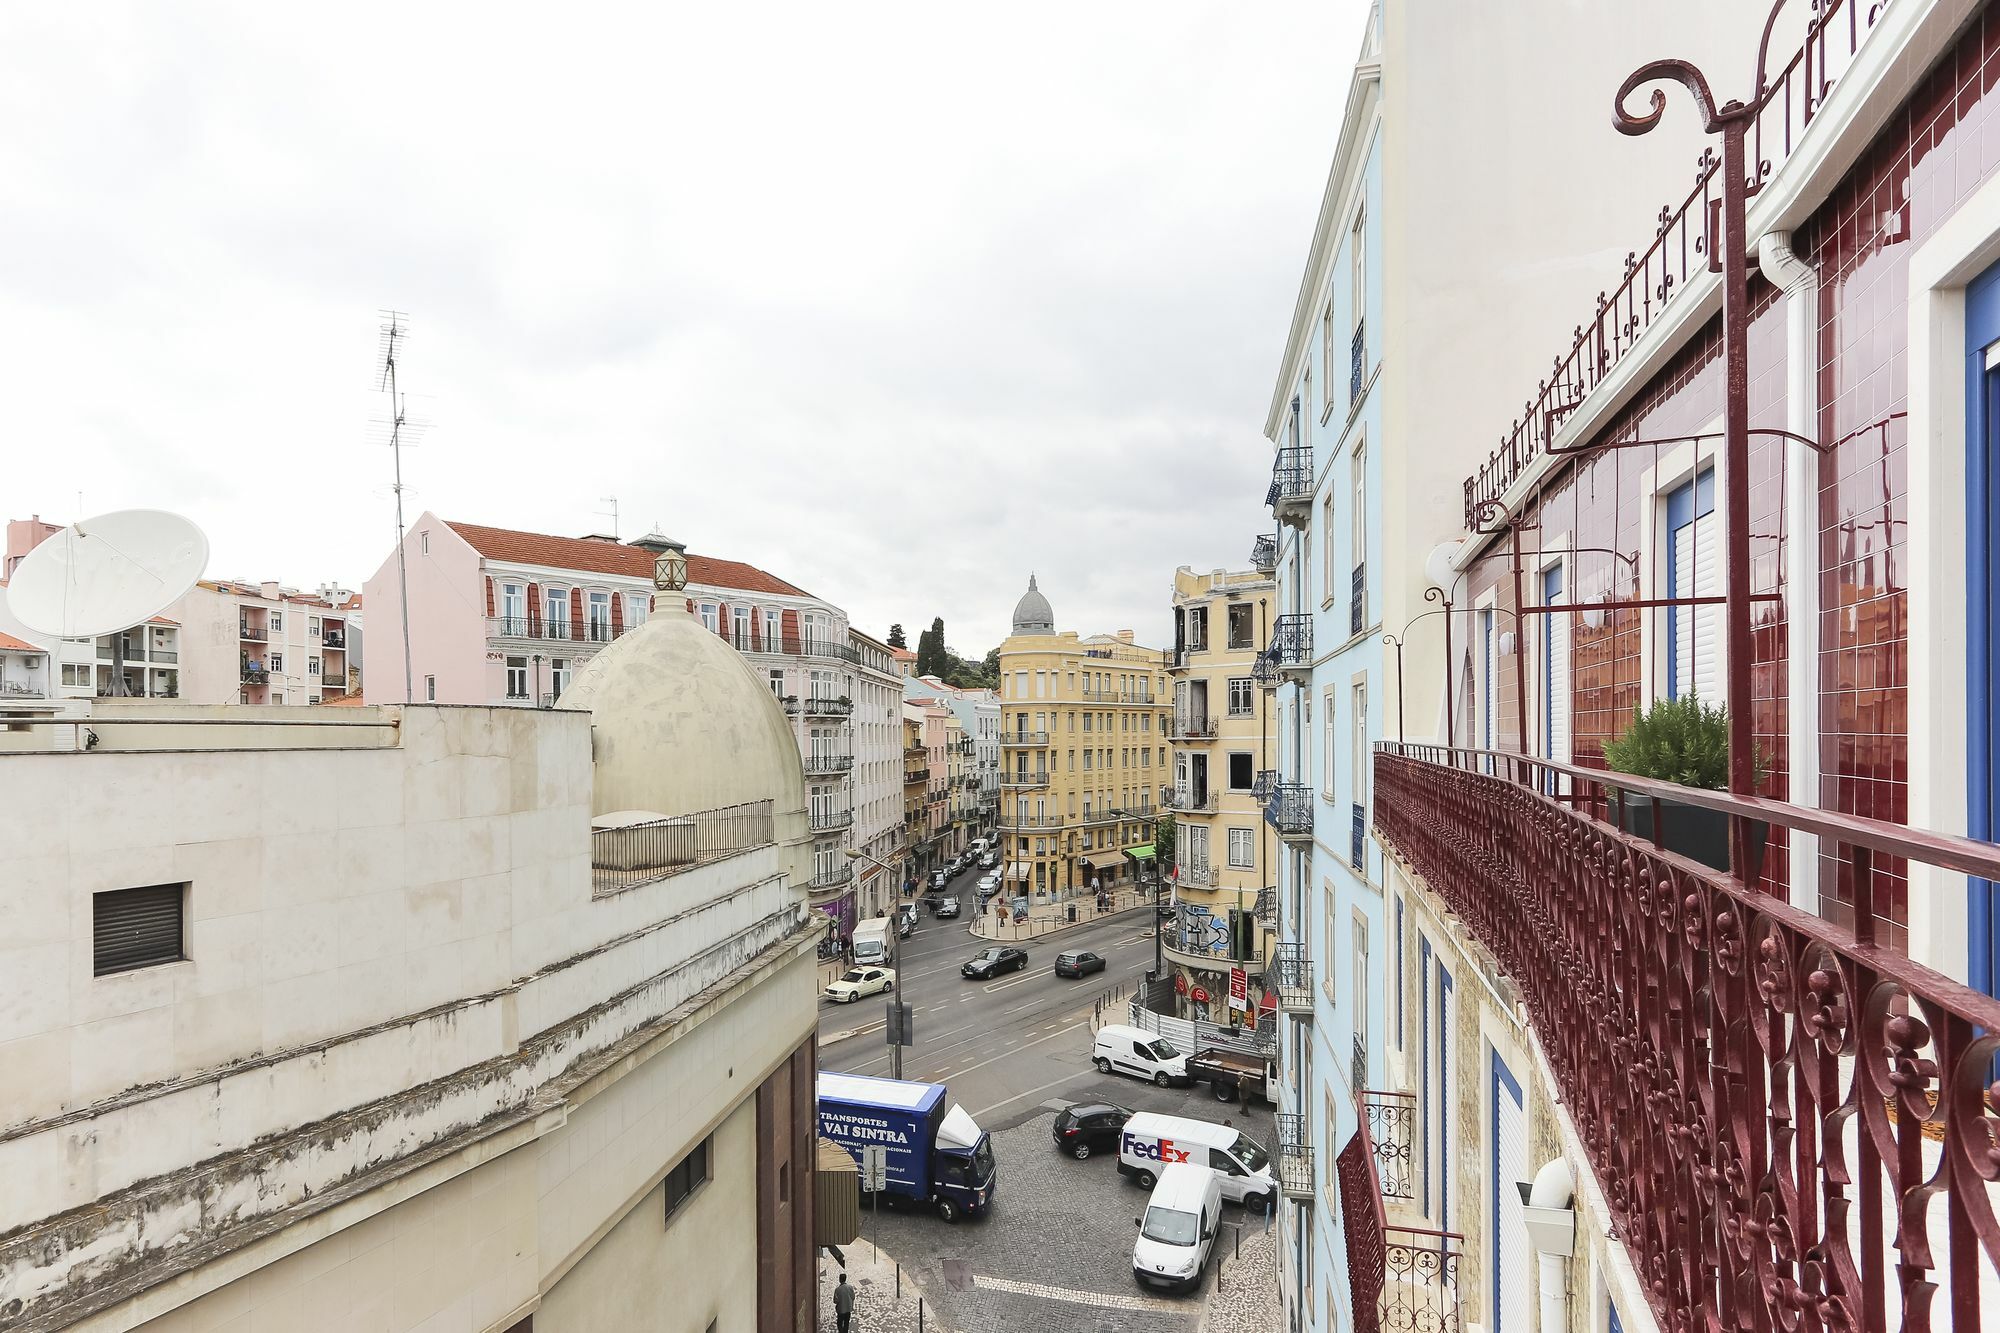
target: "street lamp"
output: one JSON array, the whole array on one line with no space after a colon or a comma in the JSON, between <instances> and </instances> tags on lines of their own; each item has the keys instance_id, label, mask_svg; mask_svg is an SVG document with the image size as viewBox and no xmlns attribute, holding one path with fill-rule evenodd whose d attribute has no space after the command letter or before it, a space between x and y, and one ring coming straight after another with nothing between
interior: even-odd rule
<instances>
[{"instance_id":1,"label":"street lamp","mask_svg":"<svg viewBox=\"0 0 2000 1333\"><path fill-rule=\"evenodd\" d=\"M903 1044L900 1033L890 1029L885 1032L890 1039L892 1079L902 1081L902 1054ZM846 859L866 861L889 873L893 879L895 871L879 859L851 848L847 848L842 851ZM889 1004L901 1009L902 1002L899 994L891 993Z\"/></svg>"}]
</instances>

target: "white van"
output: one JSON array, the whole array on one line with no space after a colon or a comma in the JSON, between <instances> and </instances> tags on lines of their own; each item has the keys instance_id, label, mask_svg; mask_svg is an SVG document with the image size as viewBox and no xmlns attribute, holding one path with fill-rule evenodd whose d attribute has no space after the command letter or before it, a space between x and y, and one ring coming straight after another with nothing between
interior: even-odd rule
<instances>
[{"instance_id":1,"label":"white van","mask_svg":"<svg viewBox=\"0 0 2000 1333\"><path fill-rule=\"evenodd\" d=\"M888 964L893 958L892 923L886 918L878 918L865 921L855 927L851 938L853 959L856 964L883 966Z\"/></svg>"},{"instance_id":2,"label":"white van","mask_svg":"<svg viewBox=\"0 0 2000 1333\"><path fill-rule=\"evenodd\" d=\"M1266 1211L1278 1192L1268 1152L1236 1128L1202 1121L1143 1112L1129 1118L1121 1131L1118 1172L1148 1189L1177 1163L1213 1169L1219 1179L1224 1197L1256 1212Z\"/></svg>"},{"instance_id":3,"label":"white van","mask_svg":"<svg viewBox=\"0 0 2000 1333\"><path fill-rule=\"evenodd\" d=\"M1190 1082L1186 1056L1165 1039L1143 1029L1125 1025L1107 1025L1097 1031L1093 1051L1093 1063L1101 1073L1119 1072L1148 1080L1161 1087Z\"/></svg>"},{"instance_id":4,"label":"white van","mask_svg":"<svg viewBox=\"0 0 2000 1333\"><path fill-rule=\"evenodd\" d=\"M1157 1286L1172 1290L1188 1290L1199 1286L1219 1228L1223 1185L1217 1171L1194 1165L1169 1165L1161 1172L1142 1219L1134 1219L1141 1230L1133 1251L1133 1272L1140 1286Z\"/></svg>"}]
</instances>

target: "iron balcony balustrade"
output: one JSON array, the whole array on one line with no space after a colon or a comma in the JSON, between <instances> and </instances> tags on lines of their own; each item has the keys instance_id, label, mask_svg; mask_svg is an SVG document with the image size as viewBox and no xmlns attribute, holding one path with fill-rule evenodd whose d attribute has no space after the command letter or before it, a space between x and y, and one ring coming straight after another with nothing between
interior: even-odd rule
<instances>
[{"instance_id":1,"label":"iron balcony balustrade","mask_svg":"<svg viewBox=\"0 0 2000 1333\"><path fill-rule=\"evenodd\" d=\"M854 873L851 865L843 864L816 873L806 886L810 893L819 893L834 890L849 884L853 881Z\"/></svg>"},{"instance_id":2,"label":"iron balcony balustrade","mask_svg":"<svg viewBox=\"0 0 2000 1333\"><path fill-rule=\"evenodd\" d=\"M1151 705L1164 702L1166 697L1147 691L1085 687L1080 690L1081 700L1102 704L1118 704Z\"/></svg>"},{"instance_id":3,"label":"iron balcony balustrade","mask_svg":"<svg viewBox=\"0 0 2000 1333\"><path fill-rule=\"evenodd\" d=\"M1252 681L1258 687L1265 690L1275 690L1280 682L1275 662L1269 656L1267 651L1257 655L1252 664Z\"/></svg>"},{"instance_id":4,"label":"iron balcony balustrade","mask_svg":"<svg viewBox=\"0 0 2000 1333\"><path fill-rule=\"evenodd\" d=\"M842 718L850 717L853 711L851 699L843 697L808 696L803 698L788 697L785 702L787 712L811 717Z\"/></svg>"},{"instance_id":5,"label":"iron balcony balustrade","mask_svg":"<svg viewBox=\"0 0 2000 1333\"><path fill-rule=\"evenodd\" d=\"M803 760L804 771L809 774L835 774L851 771L854 762L853 755L843 755L809 753Z\"/></svg>"},{"instance_id":6,"label":"iron balcony balustrade","mask_svg":"<svg viewBox=\"0 0 2000 1333\"><path fill-rule=\"evenodd\" d=\"M1940 1308L1936 1328L1991 1327L1994 1311L1980 1308L2000 1249L1993 1199L2000 1093L1990 1085L2000 1037L2000 1002L1913 961L1881 923L1902 894L1934 880L1916 867L2000 882L2000 846L1885 822L1492 752L1378 744L1374 760L1374 834L1417 884L1450 910L1514 983L1608 1204L1663 1327L1792 1327L1806 1299L1843 1327L1885 1333L1916 1309ZM1821 868L1820 899L1853 927L1795 908L1767 883L1758 823L1771 839L1813 835ZM1724 817L1756 866L1720 872L1666 850L1696 817L1691 807ZM1626 834L1627 806L1652 806L1652 834Z\"/></svg>"},{"instance_id":7,"label":"iron balcony balustrade","mask_svg":"<svg viewBox=\"0 0 2000 1333\"><path fill-rule=\"evenodd\" d=\"M1278 993L1280 1011L1309 1020L1313 1015L1313 993L1312 962L1302 943L1280 941L1273 946L1272 970L1266 975Z\"/></svg>"},{"instance_id":8,"label":"iron balcony balustrade","mask_svg":"<svg viewBox=\"0 0 2000 1333\"><path fill-rule=\"evenodd\" d=\"M264 668L244 666L240 672L242 684L252 685L267 685L269 678L268 673Z\"/></svg>"},{"instance_id":9,"label":"iron balcony balustrade","mask_svg":"<svg viewBox=\"0 0 2000 1333\"><path fill-rule=\"evenodd\" d=\"M1268 927L1275 928L1277 921L1277 910L1278 894L1275 886L1266 886L1258 890L1255 905L1255 914L1259 921Z\"/></svg>"},{"instance_id":10,"label":"iron balcony balustrade","mask_svg":"<svg viewBox=\"0 0 2000 1333\"><path fill-rule=\"evenodd\" d=\"M1355 871L1363 871L1365 867L1366 823L1365 807L1359 803L1352 803L1350 851L1350 864Z\"/></svg>"},{"instance_id":11,"label":"iron balcony balustrade","mask_svg":"<svg viewBox=\"0 0 2000 1333\"><path fill-rule=\"evenodd\" d=\"M1281 677L1301 680L1310 673L1313 654L1313 623L1310 614L1288 613L1274 618L1271 640L1263 653Z\"/></svg>"},{"instance_id":12,"label":"iron balcony balustrade","mask_svg":"<svg viewBox=\"0 0 2000 1333\"><path fill-rule=\"evenodd\" d=\"M1251 790L1252 797L1260 802L1268 802L1275 791L1279 781L1279 772L1274 769L1258 770L1253 779Z\"/></svg>"},{"instance_id":13,"label":"iron balcony balustrade","mask_svg":"<svg viewBox=\"0 0 2000 1333\"><path fill-rule=\"evenodd\" d=\"M1251 566L1261 573L1272 574L1276 571L1278 543L1275 536L1268 534L1259 534L1253 541L1250 558Z\"/></svg>"},{"instance_id":14,"label":"iron balcony balustrade","mask_svg":"<svg viewBox=\"0 0 2000 1333\"><path fill-rule=\"evenodd\" d=\"M1366 351L1365 320L1356 322L1351 339L1349 395L1350 409L1360 401L1364 384Z\"/></svg>"},{"instance_id":15,"label":"iron balcony balustrade","mask_svg":"<svg viewBox=\"0 0 2000 1333\"><path fill-rule=\"evenodd\" d=\"M267 642L267 631L261 627L253 627L247 624L239 624L239 639L254 642Z\"/></svg>"},{"instance_id":16,"label":"iron balcony balustrade","mask_svg":"<svg viewBox=\"0 0 2000 1333\"><path fill-rule=\"evenodd\" d=\"M928 751L925 746L905 746L903 752L905 760L917 763L926 763L928 759Z\"/></svg>"},{"instance_id":17,"label":"iron balcony balustrade","mask_svg":"<svg viewBox=\"0 0 2000 1333\"><path fill-rule=\"evenodd\" d=\"M1116 823L1128 818L1120 809L1105 806L1095 811L1086 808L1073 822L1078 827L1088 827Z\"/></svg>"},{"instance_id":18,"label":"iron balcony balustrade","mask_svg":"<svg viewBox=\"0 0 2000 1333\"><path fill-rule=\"evenodd\" d=\"M1368 1126L1370 1143L1381 1193L1384 1198L1409 1201L1415 1199L1415 1161L1412 1148L1417 1107L1415 1094L1370 1090L1363 1087L1357 1098L1361 1116Z\"/></svg>"},{"instance_id":19,"label":"iron balcony balustrade","mask_svg":"<svg viewBox=\"0 0 2000 1333\"><path fill-rule=\"evenodd\" d=\"M1182 814L1212 814L1217 810L1219 797L1216 789L1184 786L1169 786L1162 789L1162 804L1169 811Z\"/></svg>"},{"instance_id":20,"label":"iron balcony balustrade","mask_svg":"<svg viewBox=\"0 0 2000 1333\"><path fill-rule=\"evenodd\" d=\"M345 639L343 633L336 631L326 631L323 636L323 646L330 650L345 650Z\"/></svg>"},{"instance_id":21,"label":"iron balcony balustrade","mask_svg":"<svg viewBox=\"0 0 2000 1333\"><path fill-rule=\"evenodd\" d=\"M1180 865L1176 866L1177 876L1175 883L1177 887L1200 889L1211 889L1218 883L1218 871L1213 865L1204 864L1194 866Z\"/></svg>"},{"instance_id":22,"label":"iron balcony balustrade","mask_svg":"<svg viewBox=\"0 0 2000 1333\"><path fill-rule=\"evenodd\" d=\"M926 783L929 777L928 768L917 768L904 770L904 785L908 786Z\"/></svg>"},{"instance_id":23,"label":"iron balcony balustrade","mask_svg":"<svg viewBox=\"0 0 2000 1333\"><path fill-rule=\"evenodd\" d=\"M1367 1114L1357 1116L1357 1131L1335 1157L1334 1178L1341 1209L1341 1228L1346 1239L1353 1329L1358 1333L1407 1333L1458 1333L1462 1327L1459 1270L1465 1240L1459 1233L1389 1224L1384 1203L1385 1193Z\"/></svg>"},{"instance_id":24,"label":"iron balcony balustrade","mask_svg":"<svg viewBox=\"0 0 2000 1333\"><path fill-rule=\"evenodd\" d=\"M854 815L852 809L830 809L822 808L809 811L809 825L812 833L824 833L837 831L851 827L854 821Z\"/></svg>"},{"instance_id":25,"label":"iron balcony balustrade","mask_svg":"<svg viewBox=\"0 0 2000 1333\"><path fill-rule=\"evenodd\" d=\"M1120 818L1132 820L1148 819L1158 813L1163 808L1154 805L1150 798L1145 798L1131 805L1111 808L1111 813Z\"/></svg>"},{"instance_id":26,"label":"iron balcony balustrade","mask_svg":"<svg viewBox=\"0 0 2000 1333\"><path fill-rule=\"evenodd\" d=\"M1275 1117L1277 1145L1276 1162L1280 1188L1286 1197L1302 1203L1316 1203L1316 1180L1307 1117L1301 1114L1279 1112Z\"/></svg>"},{"instance_id":27,"label":"iron balcony balustrade","mask_svg":"<svg viewBox=\"0 0 2000 1333\"><path fill-rule=\"evenodd\" d=\"M1039 771L1032 773L1012 773L1003 775L1001 781L1003 787L1027 789L1047 788L1050 784L1049 774L1045 771Z\"/></svg>"},{"instance_id":28,"label":"iron balcony balustrade","mask_svg":"<svg viewBox=\"0 0 2000 1333\"><path fill-rule=\"evenodd\" d=\"M1059 829L1065 826L1065 817L1060 815L1002 815L999 820L1000 827L1007 829L1025 829L1042 830Z\"/></svg>"},{"instance_id":29,"label":"iron balcony balustrade","mask_svg":"<svg viewBox=\"0 0 2000 1333\"><path fill-rule=\"evenodd\" d=\"M732 631L721 636L746 655L816 658L859 664L861 655L850 645L827 640L786 636L768 638L754 634L739 634Z\"/></svg>"},{"instance_id":30,"label":"iron balcony balustrade","mask_svg":"<svg viewBox=\"0 0 2000 1333\"><path fill-rule=\"evenodd\" d=\"M1278 521L1303 530L1310 521L1311 501L1313 486L1312 452L1309 446L1294 445L1282 447L1277 451L1266 501Z\"/></svg>"},{"instance_id":31,"label":"iron balcony balustrade","mask_svg":"<svg viewBox=\"0 0 2000 1333\"><path fill-rule=\"evenodd\" d=\"M1170 739L1178 741L1196 741L1213 740L1217 731L1217 719L1212 715L1201 713L1175 714L1170 724Z\"/></svg>"},{"instance_id":32,"label":"iron balcony balustrade","mask_svg":"<svg viewBox=\"0 0 2000 1333\"><path fill-rule=\"evenodd\" d=\"M1287 842L1310 842L1313 832L1312 793L1310 787L1304 784L1279 782L1274 788L1265 808L1266 821Z\"/></svg>"},{"instance_id":33,"label":"iron balcony balustrade","mask_svg":"<svg viewBox=\"0 0 2000 1333\"><path fill-rule=\"evenodd\" d=\"M1025 746L1044 747L1049 744L1049 733L1045 731L1017 731L1010 733L1002 733L1000 740L1003 748Z\"/></svg>"},{"instance_id":34,"label":"iron balcony balustrade","mask_svg":"<svg viewBox=\"0 0 2000 1333\"><path fill-rule=\"evenodd\" d=\"M571 616L549 619L539 615L503 616L487 617L488 638L600 644L611 642L637 626L621 622L615 624L607 619L594 619L587 616Z\"/></svg>"}]
</instances>

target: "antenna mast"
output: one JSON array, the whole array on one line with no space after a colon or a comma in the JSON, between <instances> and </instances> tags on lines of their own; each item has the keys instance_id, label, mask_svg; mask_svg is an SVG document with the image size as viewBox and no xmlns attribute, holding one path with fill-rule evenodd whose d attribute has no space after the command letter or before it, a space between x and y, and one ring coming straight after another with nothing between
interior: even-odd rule
<instances>
[{"instance_id":1,"label":"antenna mast","mask_svg":"<svg viewBox=\"0 0 2000 1333\"><path fill-rule=\"evenodd\" d=\"M615 541L619 538L619 526L618 501L616 496L600 497L602 502L608 503L611 508L607 511L598 511L600 516L608 516L611 520L612 536Z\"/></svg>"},{"instance_id":2,"label":"antenna mast","mask_svg":"<svg viewBox=\"0 0 2000 1333\"><path fill-rule=\"evenodd\" d=\"M397 556L406 705L413 700L413 675L408 601L403 500L400 454L405 416L405 401L397 386L398 359L401 343L408 336L404 313L385 309L381 313L385 321L380 327L381 365L377 386L387 393L390 405L389 440L393 460Z\"/></svg>"}]
</instances>

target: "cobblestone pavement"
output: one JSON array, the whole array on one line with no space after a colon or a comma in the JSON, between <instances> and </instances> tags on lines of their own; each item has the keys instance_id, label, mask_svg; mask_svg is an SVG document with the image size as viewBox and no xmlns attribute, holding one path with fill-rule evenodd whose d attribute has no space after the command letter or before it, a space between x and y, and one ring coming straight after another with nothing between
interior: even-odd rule
<instances>
[{"instance_id":1,"label":"cobblestone pavement","mask_svg":"<svg viewBox=\"0 0 2000 1333\"><path fill-rule=\"evenodd\" d=\"M863 1234L903 1264L906 1283L914 1274L932 1308L958 1333L1021 1333L1025 1330L1076 1330L1080 1333L1197 1333L1215 1283L1213 1265L1200 1291L1175 1297L1140 1289L1130 1270L1134 1223L1145 1197L1116 1172L1116 1154L1100 1154L1081 1162L1056 1154L1049 1135L1054 1105L1033 1108L1009 1127L991 1129L1000 1179L992 1213L950 1226L930 1215L896 1211L864 1216ZM1077 1101L1110 1100L1127 1106L1219 1121L1226 1116L1254 1137L1270 1143L1269 1112L1215 1103L1204 1088L1163 1090L1121 1079L1094 1076L1075 1093ZM1233 1244L1232 1224L1243 1224L1246 1251L1265 1223L1232 1207L1225 1211L1224 1241ZM873 1333L875 1325L862 1324L857 1333Z\"/></svg>"},{"instance_id":2,"label":"cobblestone pavement","mask_svg":"<svg viewBox=\"0 0 2000 1333\"><path fill-rule=\"evenodd\" d=\"M1112 892L1110 908L1099 913L1094 896L1084 892L1064 902L1043 903L1032 906L1026 919L1016 925L1010 916L990 910L975 914L970 926L972 935L998 942L1011 943L1041 938L1114 915L1148 907L1153 901L1150 890L1125 889ZM1068 906L1076 906L1077 920L1071 923L1066 916Z\"/></svg>"},{"instance_id":3,"label":"cobblestone pavement","mask_svg":"<svg viewBox=\"0 0 2000 1333\"><path fill-rule=\"evenodd\" d=\"M914 1273L903 1272L899 1292L896 1260L865 1239L840 1248L846 1262L845 1267L829 1253L821 1252L819 1268L819 1333L835 1333L837 1326L833 1297L840 1273L846 1272L849 1284L856 1288L856 1301L850 1333L918 1333L953 1333L940 1318L932 1294L920 1286Z\"/></svg>"},{"instance_id":4,"label":"cobblestone pavement","mask_svg":"<svg viewBox=\"0 0 2000 1333\"><path fill-rule=\"evenodd\" d=\"M1283 1326L1283 1314L1278 1293L1277 1259L1278 1231L1260 1219L1243 1220L1239 1247L1224 1256L1218 1287L1211 1298L1202 1327L1202 1333L1272 1333Z\"/></svg>"}]
</instances>

